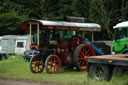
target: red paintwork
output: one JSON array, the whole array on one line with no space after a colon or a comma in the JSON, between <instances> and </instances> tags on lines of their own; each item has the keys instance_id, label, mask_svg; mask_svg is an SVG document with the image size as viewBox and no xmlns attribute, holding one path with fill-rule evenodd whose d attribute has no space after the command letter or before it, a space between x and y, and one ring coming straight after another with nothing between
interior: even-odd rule
<instances>
[{"instance_id":1,"label":"red paintwork","mask_svg":"<svg viewBox=\"0 0 128 85\"><path fill-rule=\"evenodd\" d=\"M55 26L48 26L40 25L40 29L47 30L79 30L79 28L71 27L67 27ZM26 25L22 24L21 26L22 30L28 30L29 29L29 25L28 24ZM36 30L37 28L38 27L34 27L32 24L32 30Z\"/></svg>"},{"instance_id":2,"label":"red paintwork","mask_svg":"<svg viewBox=\"0 0 128 85\"><path fill-rule=\"evenodd\" d=\"M42 49L47 49L49 47L45 46L33 45L32 46L31 44L30 49L35 49L37 50Z\"/></svg>"},{"instance_id":3,"label":"red paintwork","mask_svg":"<svg viewBox=\"0 0 128 85\"><path fill-rule=\"evenodd\" d=\"M88 63L87 57L91 56L95 56L95 53L93 49L90 45L84 45L80 50L78 57L78 64L81 70L83 71L87 71L87 61Z\"/></svg>"},{"instance_id":4,"label":"red paintwork","mask_svg":"<svg viewBox=\"0 0 128 85\"><path fill-rule=\"evenodd\" d=\"M76 27L71 27L57 26L48 26L42 25L42 23L38 21L32 20L27 21L23 22L21 26L22 30L28 30L29 29L29 25L28 22L39 23L40 23L40 29L49 30L80 30L80 28ZM33 25L32 26L32 30L34 30L35 28L35 31L37 27Z\"/></svg>"},{"instance_id":5,"label":"red paintwork","mask_svg":"<svg viewBox=\"0 0 128 85\"><path fill-rule=\"evenodd\" d=\"M72 38L71 41L71 48L69 48L73 51L71 52L74 52L75 48L80 44L82 43L82 39L80 37L76 36Z\"/></svg>"},{"instance_id":6,"label":"red paintwork","mask_svg":"<svg viewBox=\"0 0 128 85\"><path fill-rule=\"evenodd\" d=\"M32 70L33 68L34 73L41 73L44 68L44 66L42 64L41 66L39 62L34 62L32 63L33 65ZM43 68L43 69L42 70L42 68Z\"/></svg>"},{"instance_id":7,"label":"red paintwork","mask_svg":"<svg viewBox=\"0 0 128 85\"><path fill-rule=\"evenodd\" d=\"M50 57L48 61L48 67L51 67L49 68L48 69L49 73L55 73L59 71L60 67L60 63L63 62L61 63L65 63L72 64L73 56L72 56L77 46L81 44L82 43L86 44L84 43L86 42L82 42L82 38L78 37L79 36L74 36L74 37L70 39L67 41L61 41L53 48L54 52L55 55ZM55 26L50 25L48 26L47 24L43 25L44 24L40 22L35 20L30 20L28 21L23 22L21 26L22 26L22 30L26 30L30 28L28 27L30 27L28 23L33 23L31 27L32 30L37 30L37 25L35 25L35 23L39 23L39 28L42 30L77 30L75 31L80 30L81 27L76 27L74 26L72 27L56 25L58 26L53 25ZM87 45L83 47L82 47L79 54L78 59L78 65L79 65L81 70L84 71L88 70L87 69L87 62L88 62L86 58L86 57L90 56L94 56L95 54L95 53L92 48L91 46ZM48 48L47 44L46 46L35 45L31 45L30 48L33 49L39 50L42 49L48 49ZM37 68L40 69L36 71L36 69L35 72L36 73L37 73L43 70L40 68L39 68L40 62L38 61L32 62L33 66L34 64L33 71L36 67ZM88 50L84 52L83 49L84 51L87 47L88 49ZM90 28L86 28L86 30L91 30ZM60 60L57 58L60 57ZM88 52L91 54L86 53ZM56 64L57 66L57 67L55 66ZM94 27L93 30L94 32ZM71 40L70 42L68 41ZM56 55L58 56L55 56ZM61 59L61 62L60 61ZM43 69L43 66L42 67Z\"/></svg>"},{"instance_id":8,"label":"red paintwork","mask_svg":"<svg viewBox=\"0 0 128 85\"><path fill-rule=\"evenodd\" d=\"M72 53L64 53L60 55L60 59L62 63L67 63L71 64L72 62Z\"/></svg>"},{"instance_id":9,"label":"red paintwork","mask_svg":"<svg viewBox=\"0 0 128 85\"><path fill-rule=\"evenodd\" d=\"M72 27L68 27L56 26L45 26L43 25L41 29L50 30L79 30L81 28Z\"/></svg>"},{"instance_id":10,"label":"red paintwork","mask_svg":"<svg viewBox=\"0 0 128 85\"><path fill-rule=\"evenodd\" d=\"M60 42L59 46L60 44L60 46L61 47L57 48L55 53L56 53L57 56L58 54L62 63L70 63L71 65L72 61L72 54L73 54L75 49L77 48L75 47L82 43L81 39L79 38L81 37L73 37L71 42L67 41L64 41ZM69 44L70 42L71 44L70 45L72 46L69 46ZM71 52L68 51L71 49ZM71 48L70 49L70 47L71 47Z\"/></svg>"},{"instance_id":11,"label":"red paintwork","mask_svg":"<svg viewBox=\"0 0 128 85\"><path fill-rule=\"evenodd\" d=\"M33 73L41 73L44 69L44 64L41 63L41 59L40 61L37 57L39 56L35 56L32 62L32 65L31 65Z\"/></svg>"},{"instance_id":12,"label":"red paintwork","mask_svg":"<svg viewBox=\"0 0 128 85\"><path fill-rule=\"evenodd\" d=\"M33 23L37 22L41 24L40 22L34 20L30 20L28 21L24 21L21 25L21 29L24 30L28 30L29 29L29 25L28 22L33 22ZM34 28L32 25L32 30Z\"/></svg>"},{"instance_id":13,"label":"red paintwork","mask_svg":"<svg viewBox=\"0 0 128 85\"><path fill-rule=\"evenodd\" d=\"M67 41L62 41L61 44L61 48L64 49L69 47L69 42Z\"/></svg>"},{"instance_id":14,"label":"red paintwork","mask_svg":"<svg viewBox=\"0 0 128 85\"><path fill-rule=\"evenodd\" d=\"M76 30L85 31L101 31L101 29L100 25L93 23L81 23L69 22L59 21L55 21L41 20L26 20L28 21L24 21L22 24L22 30L26 30L29 28L24 26L26 26L26 25L30 23L35 24L39 23L40 25L40 29L57 30L72 30L76 31L74 30L78 31Z\"/></svg>"},{"instance_id":15,"label":"red paintwork","mask_svg":"<svg viewBox=\"0 0 128 85\"><path fill-rule=\"evenodd\" d=\"M60 48L58 48L56 53L58 53L56 54L60 56L60 58L61 62L64 63L72 63L72 53L69 53L69 42L67 41L62 41L60 44Z\"/></svg>"},{"instance_id":16,"label":"red paintwork","mask_svg":"<svg viewBox=\"0 0 128 85\"><path fill-rule=\"evenodd\" d=\"M47 66L49 73L53 74L59 72L61 66L60 63L61 65L60 61L56 55L54 55L50 57L47 64L49 64Z\"/></svg>"}]
</instances>

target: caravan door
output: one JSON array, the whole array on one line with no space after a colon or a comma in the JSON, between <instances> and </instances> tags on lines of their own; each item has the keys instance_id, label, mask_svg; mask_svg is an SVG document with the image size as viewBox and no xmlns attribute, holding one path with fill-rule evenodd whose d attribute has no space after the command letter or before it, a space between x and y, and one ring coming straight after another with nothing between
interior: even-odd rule
<instances>
[{"instance_id":1,"label":"caravan door","mask_svg":"<svg viewBox=\"0 0 128 85\"><path fill-rule=\"evenodd\" d=\"M18 54L23 54L26 49L26 40L16 40L15 49L15 53Z\"/></svg>"}]
</instances>

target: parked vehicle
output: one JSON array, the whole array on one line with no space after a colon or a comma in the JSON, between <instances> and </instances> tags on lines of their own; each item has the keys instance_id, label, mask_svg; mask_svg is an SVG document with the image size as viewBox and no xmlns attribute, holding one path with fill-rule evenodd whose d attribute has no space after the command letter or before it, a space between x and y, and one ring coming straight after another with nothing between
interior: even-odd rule
<instances>
[{"instance_id":1,"label":"parked vehicle","mask_svg":"<svg viewBox=\"0 0 128 85\"><path fill-rule=\"evenodd\" d=\"M92 32L96 31L100 31L101 29L100 25L93 23L77 23L73 22L55 21L36 20L27 20L29 21L24 21L22 24L22 29L25 30L29 30L31 38L31 43L30 48L36 50L36 54L33 55L30 61L30 69L32 73L41 73L46 67L46 71L51 74L59 72L60 68L62 67L71 68L76 67L77 70L83 71L87 71L87 60L86 58L90 56L99 55L101 54L96 53L100 51L94 51L98 49L96 49L90 44L86 43L86 39L82 38L84 37L79 36L79 31L92 31Z\"/></svg>"},{"instance_id":2,"label":"parked vehicle","mask_svg":"<svg viewBox=\"0 0 128 85\"><path fill-rule=\"evenodd\" d=\"M128 53L128 21L126 21L124 22L119 23L115 26L114 27L115 31L114 32L114 39L112 43L112 48L113 54L115 54L124 53L122 54Z\"/></svg>"},{"instance_id":3,"label":"parked vehicle","mask_svg":"<svg viewBox=\"0 0 128 85\"><path fill-rule=\"evenodd\" d=\"M37 50L26 50L25 52L24 50L24 55L22 57L27 60L30 60L32 56L34 56L37 52Z\"/></svg>"},{"instance_id":4,"label":"parked vehicle","mask_svg":"<svg viewBox=\"0 0 128 85\"><path fill-rule=\"evenodd\" d=\"M88 66L87 64L88 70L88 74L91 78L99 80L101 79L110 80L112 76L112 75L116 75L128 72L128 54L116 54L112 55L108 55L96 56L92 56L88 57Z\"/></svg>"},{"instance_id":5,"label":"parked vehicle","mask_svg":"<svg viewBox=\"0 0 128 85\"><path fill-rule=\"evenodd\" d=\"M96 56L92 56L88 57L88 73L91 78L98 79L104 78L106 80L110 80L113 74L114 75L125 73L127 73L128 71L128 46L127 48L128 44L128 21L120 23L115 26L114 27L115 30L113 43L112 44L112 50L114 55L108 55Z\"/></svg>"},{"instance_id":6,"label":"parked vehicle","mask_svg":"<svg viewBox=\"0 0 128 85\"><path fill-rule=\"evenodd\" d=\"M0 52L0 60L3 60L8 58L8 54L4 52Z\"/></svg>"}]
</instances>

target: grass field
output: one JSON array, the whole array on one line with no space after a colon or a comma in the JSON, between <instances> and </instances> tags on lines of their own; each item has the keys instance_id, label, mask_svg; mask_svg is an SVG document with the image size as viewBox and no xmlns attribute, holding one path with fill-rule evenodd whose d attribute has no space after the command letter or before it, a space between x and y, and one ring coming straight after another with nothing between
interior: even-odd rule
<instances>
[{"instance_id":1,"label":"grass field","mask_svg":"<svg viewBox=\"0 0 128 85\"><path fill-rule=\"evenodd\" d=\"M107 82L108 81L105 81L101 80L103 81L94 80L90 79L87 75L87 72L83 72L71 71L67 71L55 74L47 74L45 70L44 71L43 73L38 74L34 74L30 72L29 67L29 62L28 62L21 58L21 56L16 56L16 58L12 58L10 55L9 59L1 61L0 62L0 78L5 78L14 79L30 81L40 82L47 83L51 83L67 85L128 85L128 79L127 75L119 77L113 77L111 81Z\"/></svg>"}]
</instances>

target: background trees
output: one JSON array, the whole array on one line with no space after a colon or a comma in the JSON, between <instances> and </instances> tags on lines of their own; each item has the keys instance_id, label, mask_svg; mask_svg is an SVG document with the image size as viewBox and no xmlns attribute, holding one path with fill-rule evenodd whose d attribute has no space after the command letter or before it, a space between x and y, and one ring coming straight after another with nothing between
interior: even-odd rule
<instances>
[{"instance_id":1,"label":"background trees","mask_svg":"<svg viewBox=\"0 0 128 85\"><path fill-rule=\"evenodd\" d=\"M33 19L39 19L58 20L64 20L65 15L66 16L70 16L85 17L85 22L92 22L100 24L102 27L102 32L100 33L96 33L96 38L99 39L104 39L104 40L108 39L112 39L113 35L113 29L112 27L116 24L122 21L124 21L128 19L128 1L124 0L1 0L0 3L0 35L11 34L23 34L25 33L20 30L20 25L24 20ZM98 38L98 37L102 35L102 37Z\"/></svg>"},{"instance_id":2,"label":"background trees","mask_svg":"<svg viewBox=\"0 0 128 85\"><path fill-rule=\"evenodd\" d=\"M90 21L99 23L102 27L103 28L102 31L107 33L108 37L106 38L112 39L113 35L112 28L113 30L112 26L114 26L117 22L118 24L119 19L121 19L121 13L119 9L121 8L121 4L120 6L119 2L122 3L118 0L119 1L115 0L91 0L90 3L89 15L89 19ZM103 34L105 38L105 36L103 33L102 36Z\"/></svg>"}]
</instances>

